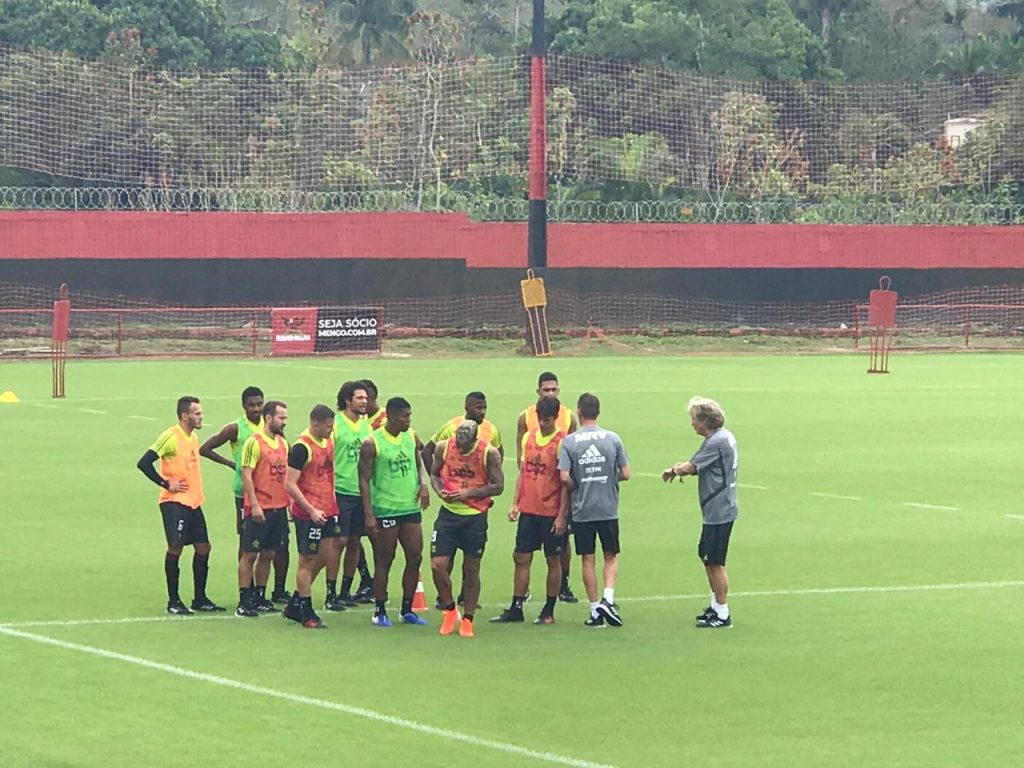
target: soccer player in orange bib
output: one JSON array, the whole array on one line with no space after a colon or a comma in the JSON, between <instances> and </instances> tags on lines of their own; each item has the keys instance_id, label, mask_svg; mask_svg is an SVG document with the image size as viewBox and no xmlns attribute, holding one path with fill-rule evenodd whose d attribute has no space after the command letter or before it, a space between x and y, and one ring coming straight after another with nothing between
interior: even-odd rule
<instances>
[{"instance_id":1,"label":"soccer player in orange bib","mask_svg":"<svg viewBox=\"0 0 1024 768\"><path fill-rule=\"evenodd\" d=\"M271 562L288 526L287 513L289 498L285 485L287 466L288 444L283 435L287 420L287 407L283 402L271 400L264 404L262 429L250 436L243 447L242 472L244 495L242 547L243 553L239 565L239 581L240 599L236 612L237 616L253 617L262 612L277 611L265 595Z\"/></svg>"},{"instance_id":2,"label":"soccer player in orange bib","mask_svg":"<svg viewBox=\"0 0 1024 768\"><path fill-rule=\"evenodd\" d=\"M299 562L296 574L296 589L283 612L285 618L295 621L310 629L317 629L326 627L312 607L311 586L317 575L329 562L338 562L342 533L334 485L334 446L332 438L335 416L330 407L322 404L314 407L310 413L308 429L302 433L289 450L286 489L293 501L291 509L296 531L296 540Z\"/></svg>"},{"instance_id":3,"label":"soccer player in orange bib","mask_svg":"<svg viewBox=\"0 0 1024 768\"><path fill-rule=\"evenodd\" d=\"M517 465L522 471L523 440L527 432L538 427L537 403L528 407L520 414L517 425L516 445L517 449ZM569 582L569 575L572 556L571 542L567 539L562 554L561 582L559 592L559 598L562 602L577 603L578 599L572 591ZM540 399L557 399L560 393L560 389L557 377L553 372L547 371L539 374L537 394ZM555 420L556 430L567 435L574 433L578 427L576 416L567 405L561 404Z\"/></svg>"},{"instance_id":4,"label":"soccer player in orange bib","mask_svg":"<svg viewBox=\"0 0 1024 768\"><path fill-rule=\"evenodd\" d=\"M487 513L493 498L503 493L504 481L501 456L498 450L478 437L478 423L466 419L457 428L454 435L436 447L431 473L431 484L443 503L433 528L431 544L431 567L440 605L444 612L440 634L449 636L458 624L461 637L473 637L473 621L480 595L480 564L487 540ZM465 616L461 620L453 597L449 565L457 549L463 550L463 580Z\"/></svg>"},{"instance_id":5,"label":"soccer player in orange bib","mask_svg":"<svg viewBox=\"0 0 1024 768\"><path fill-rule=\"evenodd\" d=\"M149 479L160 487L159 502L166 538L165 573L168 596L167 613L177 615L190 615L194 612L221 612L223 608L213 603L206 595L210 546L205 518L201 506L204 500L199 460L199 449L196 431L202 427L202 413L199 398L184 395L177 402L178 424L164 431L139 460L137 466ZM183 548L190 545L194 548L193 562L194 596L190 609L182 603L179 593L179 561ZM159 458L160 464L159 474L153 465Z\"/></svg>"},{"instance_id":6,"label":"soccer player in orange bib","mask_svg":"<svg viewBox=\"0 0 1024 768\"><path fill-rule=\"evenodd\" d=\"M511 522L518 522L513 558L515 566L513 595L510 607L492 619L492 623L524 622L523 607L528 592L533 553L543 548L548 567L546 590L546 602L534 624L554 624L554 610L562 583L562 554L567 544L566 521L561 477L557 467L559 449L566 434L555 427L561 404L557 398L543 398L535 405L539 425L525 434L520 445L522 462L513 503L507 516Z\"/></svg>"}]
</instances>

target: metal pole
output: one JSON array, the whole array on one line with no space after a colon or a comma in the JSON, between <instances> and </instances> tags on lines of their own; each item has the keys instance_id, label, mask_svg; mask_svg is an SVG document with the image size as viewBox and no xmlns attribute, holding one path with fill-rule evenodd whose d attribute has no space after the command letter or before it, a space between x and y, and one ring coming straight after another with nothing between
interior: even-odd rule
<instances>
[{"instance_id":1,"label":"metal pole","mask_svg":"<svg viewBox=\"0 0 1024 768\"><path fill-rule=\"evenodd\" d=\"M529 211L528 234L528 266L536 270L547 269L547 199L546 164L546 69L545 0L534 0L533 5L530 90L531 98L529 160Z\"/></svg>"}]
</instances>

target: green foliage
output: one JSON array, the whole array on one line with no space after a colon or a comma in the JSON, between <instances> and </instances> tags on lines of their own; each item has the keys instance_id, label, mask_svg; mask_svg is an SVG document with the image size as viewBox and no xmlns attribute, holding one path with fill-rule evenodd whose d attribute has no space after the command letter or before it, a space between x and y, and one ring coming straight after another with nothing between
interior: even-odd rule
<instances>
[{"instance_id":1,"label":"green foliage","mask_svg":"<svg viewBox=\"0 0 1024 768\"><path fill-rule=\"evenodd\" d=\"M103 51L104 41L111 28L111 22L108 15L92 5L72 0L4 0L0 20L0 42L15 46L30 48L42 48L59 52L67 51L84 58L96 58Z\"/></svg>"},{"instance_id":2,"label":"green foliage","mask_svg":"<svg viewBox=\"0 0 1024 768\"><path fill-rule=\"evenodd\" d=\"M599 56L660 61L666 65L709 73L748 77L760 76L781 79L834 77L837 73L827 67L823 45L796 18L783 0L740 0L727 4L710 0L595 0L589 3L572 3L554 25L553 49Z\"/></svg>"}]
</instances>

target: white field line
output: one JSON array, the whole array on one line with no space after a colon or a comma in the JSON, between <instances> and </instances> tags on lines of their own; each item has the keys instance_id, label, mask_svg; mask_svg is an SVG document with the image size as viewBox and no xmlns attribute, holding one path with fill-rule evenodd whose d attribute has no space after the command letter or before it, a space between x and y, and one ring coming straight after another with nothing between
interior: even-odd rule
<instances>
[{"instance_id":1,"label":"white field line","mask_svg":"<svg viewBox=\"0 0 1024 768\"><path fill-rule=\"evenodd\" d=\"M157 417L138 415L129 415L128 418L130 419L144 421L160 421Z\"/></svg>"},{"instance_id":2,"label":"white field line","mask_svg":"<svg viewBox=\"0 0 1024 768\"><path fill-rule=\"evenodd\" d=\"M1018 514L1006 514L1005 516L1009 518L1020 519L1024 519L1024 515Z\"/></svg>"},{"instance_id":3,"label":"white field line","mask_svg":"<svg viewBox=\"0 0 1024 768\"><path fill-rule=\"evenodd\" d=\"M913 502L904 502L903 505L909 507L924 509L928 509L946 511L959 511L959 507Z\"/></svg>"},{"instance_id":4,"label":"white field line","mask_svg":"<svg viewBox=\"0 0 1024 768\"><path fill-rule=\"evenodd\" d=\"M909 585L831 587L798 589L740 591L730 592L732 597L783 597L825 595L949 591L1024 587L1024 580L1008 580L1004 581ZM97 618L0 623L0 631L47 627L67 627L148 623L191 623L237 619L232 615L223 615L186 617L163 615L143 617ZM706 598L707 592L686 594L639 596L635 597L619 596L622 602L658 602ZM1024 519L1024 514L1016 516Z\"/></svg>"},{"instance_id":5,"label":"white field line","mask_svg":"<svg viewBox=\"0 0 1024 768\"><path fill-rule=\"evenodd\" d=\"M763 597L856 594L916 592L969 590L1024 587L1024 581L975 582L943 584L846 587L816 588L789 590L743 591L730 592L730 597ZM655 602L707 598L707 592L693 594L649 596L632 598L620 597L621 602Z\"/></svg>"},{"instance_id":6,"label":"white field line","mask_svg":"<svg viewBox=\"0 0 1024 768\"><path fill-rule=\"evenodd\" d=\"M741 488L759 490L771 490L767 487L762 485L758 485L741 483L737 483L737 487Z\"/></svg>"},{"instance_id":7,"label":"white field line","mask_svg":"<svg viewBox=\"0 0 1024 768\"><path fill-rule=\"evenodd\" d=\"M101 415L108 415L108 411L85 408L80 408L78 409L80 412Z\"/></svg>"},{"instance_id":8,"label":"white field line","mask_svg":"<svg viewBox=\"0 0 1024 768\"><path fill-rule=\"evenodd\" d=\"M819 492L810 492L809 495L814 497L843 500L858 501L862 501L861 497L856 496Z\"/></svg>"},{"instance_id":9,"label":"white field line","mask_svg":"<svg viewBox=\"0 0 1024 768\"><path fill-rule=\"evenodd\" d=\"M225 688L232 689L255 695L352 715L383 724L436 737L445 740L538 761L580 768L613 768L606 764L592 762L554 753L535 750L513 743L479 737L453 730L429 725L408 719L323 699L299 695L247 683L216 675L191 670L142 658L5 627L0 627L0 634L61 649L86 654Z\"/></svg>"}]
</instances>

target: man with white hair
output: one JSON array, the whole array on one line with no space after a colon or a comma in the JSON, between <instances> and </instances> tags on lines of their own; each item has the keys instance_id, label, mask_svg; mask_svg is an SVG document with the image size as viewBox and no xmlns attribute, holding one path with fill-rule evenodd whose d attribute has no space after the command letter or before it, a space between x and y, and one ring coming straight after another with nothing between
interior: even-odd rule
<instances>
[{"instance_id":1,"label":"man with white hair","mask_svg":"<svg viewBox=\"0 0 1024 768\"><path fill-rule=\"evenodd\" d=\"M733 524L738 515L736 484L737 480L738 454L736 439L730 431L724 428L725 414L718 403L708 398L693 397L688 405L693 430L704 439L699 449L688 462L679 462L662 472L662 479L666 482L688 475L696 475L698 479L698 496L702 514L703 525L697 553L704 565L711 590L711 605L695 619L698 628L730 628L732 624L728 602L728 579L726 569L726 558Z\"/></svg>"},{"instance_id":2,"label":"man with white hair","mask_svg":"<svg viewBox=\"0 0 1024 768\"><path fill-rule=\"evenodd\" d=\"M443 616L440 634L450 635L458 623L460 637L473 637L473 621L480 594L480 564L487 540L487 512L492 503L491 499L504 491L504 480L501 455L496 447L479 437L477 421L467 419L460 423L451 437L436 446L430 473L432 486L443 502L433 529L431 544L431 567ZM452 592L449 564L457 549L463 550L463 566L464 616L460 618Z\"/></svg>"}]
</instances>

